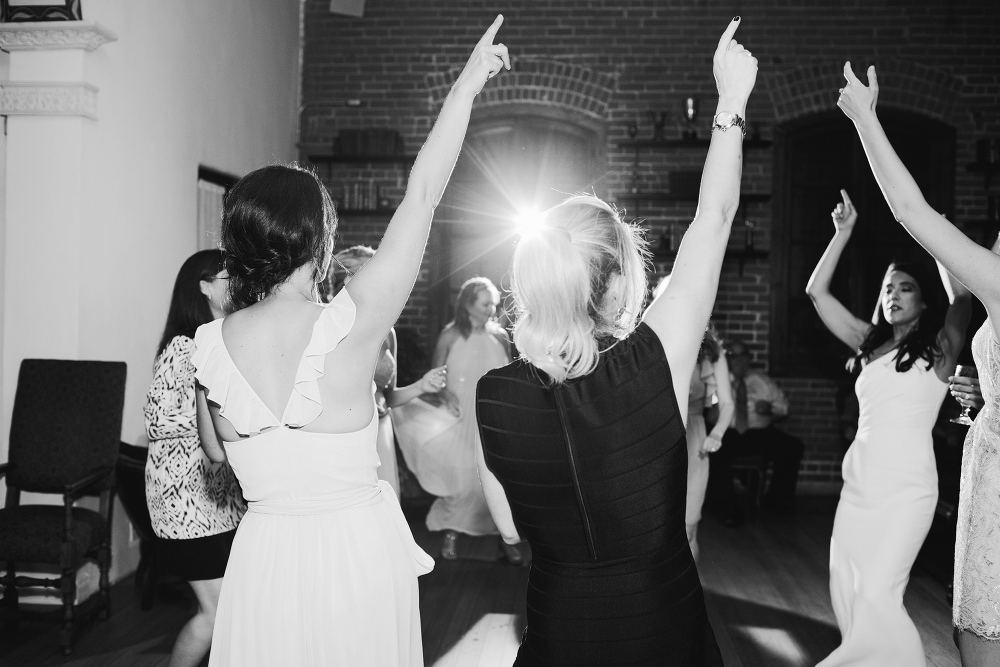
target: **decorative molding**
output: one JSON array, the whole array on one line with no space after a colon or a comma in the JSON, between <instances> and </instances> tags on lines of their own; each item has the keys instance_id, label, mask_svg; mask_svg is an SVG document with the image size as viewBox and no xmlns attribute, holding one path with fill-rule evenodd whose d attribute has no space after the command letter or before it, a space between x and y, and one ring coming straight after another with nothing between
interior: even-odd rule
<instances>
[{"instance_id":1,"label":"decorative molding","mask_svg":"<svg viewBox=\"0 0 1000 667\"><path fill-rule=\"evenodd\" d=\"M89 83L79 82L19 82L4 82L0 87L0 115L74 116L80 116L97 120L97 88Z\"/></svg>"},{"instance_id":2,"label":"decorative molding","mask_svg":"<svg viewBox=\"0 0 1000 667\"><path fill-rule=\"evenodd\" d=\"M91 21L48 21L44 22L0 23L0 49L8 51L28 50L83 49L92 51L108 42L117 41L116 34L98 23Z\"/></svg>"}]
</instances>

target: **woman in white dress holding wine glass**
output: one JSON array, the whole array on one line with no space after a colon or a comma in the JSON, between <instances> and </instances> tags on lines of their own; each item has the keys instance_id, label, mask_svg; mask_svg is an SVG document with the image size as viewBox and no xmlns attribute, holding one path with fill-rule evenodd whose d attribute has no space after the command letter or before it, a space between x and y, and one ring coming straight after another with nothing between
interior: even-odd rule
<instances>
[{"instance_id":1,"label":"woman in white dress holding wine glass","mask_svg":"<svg viewBox=\"0 0 1000 667\"><path fill-rule=\"evenodd\" d=\"M911 568L930 527L937 502L937 475L931 433L964 339L970 313L969 292L941 270L941 276L951 304L946 310L937 302L933 282L918 265L892 263L885 275L878 304L870 323L855 316L829 291L833 274L858 218L848 194L841 190L843 200L832 213L836 233L811 276L806 290L828 330L856 352L848 365L853 370L860 367L856 388L860 409L857 434L843 461L844 484L836 514L830 548L830 593L842 640L841 645L819 664L823 667L855 665L919 667L926 663L918 631L901 603Z\"/></svg>"},{"instance_id":2,"label":"woman in white dress holding wine glass","mask_svg":"<svg viewBox=\"0 0 1000 667\"><path fill-rule=\"evenodd\" d=\"M916 183L895 152L875 114L879 89L874 66L867 70L868 86L859 80L848 61L843 69L846 81L837 104L854 123L876 179L894 215L904 228L983 303L989 317L973 338L972 352L979 371L984 407L967 434L963 454L955 558L953 617L957 641L964 667L982 667L1000 665L1000 545L1000 416L1000 260L995 253L973 242L927 203ZM972 383L962 382L961 394L971 394Z\"/></svg>"}]
</instances>

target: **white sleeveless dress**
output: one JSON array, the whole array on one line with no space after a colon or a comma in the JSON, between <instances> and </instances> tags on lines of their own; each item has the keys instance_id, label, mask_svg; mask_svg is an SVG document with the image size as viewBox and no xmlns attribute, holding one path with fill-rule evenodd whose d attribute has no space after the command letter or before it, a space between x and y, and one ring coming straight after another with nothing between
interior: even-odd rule
<instances>
[{"instance_id":1,"label":"white sleeveless dress","mask_svg":"<svg viewBox=\"0 0 1000 667\"><path fill-rule=\"evenodd\" d=\"M293 392L281 418L274 417L236 368L223 343L221 319L200 327L196 335L197 350L192 359L198 380L240 434L255 436L245 440L223 443L230 463L242 487L249 508L238 529L222 587L211 650L210 667L291 665L422 666L417 577L432 570L433 560L415 544L390 485L377 479L376 414L363 430L340 434L322 434L296 430L319 416L323 410L317 381L326 371L325 358L349 332L354 323L355 305L343 289L317 320L296 374Z\"/></svg>"},{"instance_id":2,"label":"white sleeveless dress","mask_svg":"<svg viewBox=\"0 0 1000 667\"><path fill-rule=\"evenodd\" d=\"M931 432L948 387L923 360L917 360L907 372L896 372L894 350L866 364L855 384L860 407L858 432L843 461L844 484L836 514L830 548L830 588L833 607L842 636L842 643L819 667L921 667L927 663L918 631L903 607L903 597L912 565L930 527L937 502L938 488Z\"/></svg>"}]
</instances>

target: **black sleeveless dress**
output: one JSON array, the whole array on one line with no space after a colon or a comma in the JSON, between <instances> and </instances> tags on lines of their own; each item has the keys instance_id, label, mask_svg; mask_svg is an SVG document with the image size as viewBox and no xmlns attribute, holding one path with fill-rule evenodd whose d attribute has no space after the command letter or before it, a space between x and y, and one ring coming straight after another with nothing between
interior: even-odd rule
<instances>
[{"instance_id":1,"label":"black sleeveless dress","mask_svg":"<svg viewBox=\"0 0 1000 667\"><path fill-rule=\"evenodd\" d=\"M687 456L684 427L677 407L667 360L656 334L643 323L628 337L601 354L597 368L590 374L553 388L542 383L539 371L523 360L489 372L478 383L477 412L487 466L503 485L520 535L530 543L533 556L527 590L527 626L514 666L545 665L723 665L706 612L703 592L687 540L684 526Z\"/></svg>"}]
</instances>

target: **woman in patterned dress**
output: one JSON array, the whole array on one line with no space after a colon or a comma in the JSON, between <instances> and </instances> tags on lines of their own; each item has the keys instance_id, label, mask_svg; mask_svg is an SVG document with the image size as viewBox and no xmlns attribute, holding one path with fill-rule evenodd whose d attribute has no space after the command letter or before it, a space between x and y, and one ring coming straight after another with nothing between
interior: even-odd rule
<instances>
[{"instance_id":1,"label":"woman in patterned dress","mask_svg":"<svg viewBox=\"0 0 1000 667\"><path fill-rule=\"evenodd\" d=\"M1000 407L1000 292L1000 261L993 252L976 244L929 205L914 180L893 149L875 113L879 88L874 66L867 69L868 87L858 79L848 61L844 68L846 82L837 104L854 123L876 179L894 216L913 237L985 305L989 317L973 338L972 349L980 380L985 405L967 434L962 464L955 558L953 616L956 638L964 667L994 666L1000 664L1000 560L996 556L1000 551Z\"/></svg>"},{"instance_id":2,"label":"woman in patterned dress","mask_svg":"<svg viewBox=\"0 0 1000 667\"><path fill-rule=\"evenodd\" d=\"M211 463L201 448L196 419L194 366L189 362L195 347L193 336L198 326L223 316L223 298L227 279L220 250L205 250L194 254L184 262L176 279L166 325L154 365L154 378L148 392L144 411L145 425L149 441L149 453L145 472L147 501L154 531L160 539L157 546L157 562L160 573L180 576L189 582L198 600L199 610L179 632L171 654L170 667L194 666L199 664L210 648L216 608L233 539L244 508L241 491L228 463Z\"/></svg>"}]
</instances>

